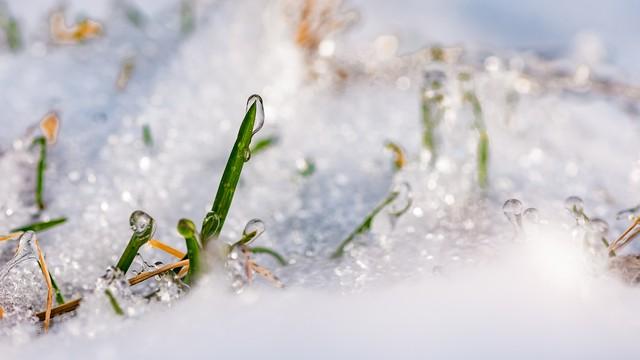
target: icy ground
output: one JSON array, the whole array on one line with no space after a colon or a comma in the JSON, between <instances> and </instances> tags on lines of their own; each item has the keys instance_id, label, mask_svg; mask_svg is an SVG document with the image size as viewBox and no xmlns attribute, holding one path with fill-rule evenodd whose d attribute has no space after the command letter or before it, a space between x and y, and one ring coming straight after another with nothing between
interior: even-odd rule
<instances>
[{"instance_id":1,"label":"icy ground","mask_svg":"<svg viewBox=\"0 0 640 360\"><path fill-rule=\"evenodd\" d=\"M88 15L105 23L106 37L77 46L53 46L47 38L46 13L56 2L11 3L12 12L24 22L25 48L21 53L0 52L0 195L0 234L31 221L35 157L23 140L27 129L53 108L61 114L62 126L58 144L51 149L46 177L46 218L69 217L69 222L39 236L49 266L70 299L81 295L86 298L75 316L56 319L49 334L43 337L38 324L10 313L0 323L1 359L175 358L198 354L208 357L306 358L634 358L640 321L635 314L640 292L608 273L601 258L590 256L579 242L575 222L563 206L566 196L582 196L587 214L610 222L609 238L615 238L629 223L614 218L619 210L640 204L640 125L635 104L606 96L537 88L519 79L518 66L530 49L563 61L557 66L571 69L584 64L619 81L640 80L632 59L640 59L640 47L629 34L638 33L638 5L631 2L573 9L583 2L546 1L518 9L504 1L458 1L446 6L428 2L353 1L345 5L360 12L359 24L325 44L324 53L371 70L340 82L328 75L312 80L302 52L294 42L285 2L237 1L199 2L196 30L186 37L179 33L178 3L170 0L137 3L147 19L143 32L126 21L121 8L110 2L69 2L66 16ZM255 242L282 252L291 263L283 268L269 258L257 259L275 272L287 286L283 291L260 279L237 295L226 276L213 276L184 296L168 291L166 300L149 304L133 296L122 300L128 317L116 317L104 296L91 296L97 280L118 258L130 236L128 214L139 208L151 214L159 225L155 237L184 250L184 241L175 233L175 223L184 216L199 222L208 210L244 111L248 95L260 93L265 102L266 126L254 139L276 133L280 142L247 161L222 237L227 242L238 240L248 219L263 219L267 231ZM440 128L441 148L437 163L430 165L421 146L420 95L423 69L395 67L396 57L434 43L470 47L470 63L481 68L473 77L491 140L490 187L483 192L475 182L475 133L470 127L472 112L453 97L449 116ZM330 253L396 183L407 181L413 189L413 207L392 227L384 212L376 219L372 233L358 238L342 260L329 260ZM44 309L44 291L34 264L12 272L10 285L0 285L0 305L21 312ZM514 238L514 229L502 213L502 203L512 197L540 210L541 224L525 223L526 237ZM404 146L408 165L395 174L383 145L388 139ZM119 92L114 85L122 60L135 57L135 70L126 90ZM315 160L316 172L305 179L296 168L304 158ZM147 261L174 261L168 255L145 247L142 254ZM154 147L145 147L141 136L144 123L153 131ZM14 247L2 242L1 263L10 258ZM505 101L513 88L520 92L516 105Z\"/></svg>"}]
</instances>

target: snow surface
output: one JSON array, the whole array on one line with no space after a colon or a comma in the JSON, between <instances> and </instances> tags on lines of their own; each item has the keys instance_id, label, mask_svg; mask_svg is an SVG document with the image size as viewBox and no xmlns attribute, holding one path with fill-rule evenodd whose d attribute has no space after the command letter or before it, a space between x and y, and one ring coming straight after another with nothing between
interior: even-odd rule
<instances>
[{"instance_id":1,"label":"snow surface","mask_svg":"<svg viewBox=\"0 0 640 360\"><path fill-rule=\"evenodd\" d=\"M53 46L47 39L46 18L56 1L9 4L24 25L26 50L14 55L5 50L0 54L0 84L4 84L0 117L0 234L29 221L34 210L30 199L36 159L21 138L51 108L60 112L62 123L60 138L49 154L45 217L68 216L70 222L39 236L50 267L67 294L83 295L86 299L76 316L58 321L47 336L39 336L39 326L12 316L0 323L2 358L176 358L180 356L290 358L576 358L635 357L634 338L640 325L633 315L640 293L607 273L601 259L586 255L562 201L571 194L583 197L587 214L607 219L612 228L608 237L614 237L628 225L615 219L616 211L640 203L640 155L638 114L608 98L551 90L523 94L507 121L506 91L515 74L508 70L479 72L475 81L491 140L490 189L482 193L475 183L475 132L469 128L472 113L452 98L453 115L441 126L442 153L433 170L425 161L420 145L421 127L419 108L420 68L402 75L354 78L341 84L309 80L303 54L295 45L283 2L233 1L199 2L197 30L186 38L180 35L175 0L137 2L148 20L143 32L127 23L120 8L111 2L68 1L67 18L84 13L105 23L106 37L78 46ZM396 35L401 55L432 43L464 45L481 55L488 50L510 57L529 50L564 58L571 66L585 62L628 82L639 77L632 59L640 60L640 49L630 34L638 33L640 10L635 2L588 5L578 1L541 1L515 5L508 1L394 2L360 0L347 3L361 13L358 25L335 40L335 55L375 65L386 61L375 48L378 35ZM183 250L183 242L174 231L178 218L201 219L209 207L244 111L246 98L254 92L263 95L267 124L255 138L277 133L280 143L248 161L222 236L225 242L238 239L247 220L261 218L267 230L255 243L280 250L293 263L282 268L270 259L258 258L288 285L281 291L260 280L236 295L225 276L213 276L181 298L147 305L134 296L125 296L126 319L114 315L105 297L91 294L97 280L117 259L130 236L129 213L140 208L152 215L158 224L156 237ZM342 261L328 260L329 254L396 182L409 181L413 190L413 207L392 227L383 214L375 221L372 234L359 238ZM541 211L541 225L528 224L526 239L514 240L513 229L501 211L504 200L514 197ZM45 289L41 286L0 290L0 304L22 298L24 306L42 309ZM391 139L406 148L409 164L395 174L382 144ZM134 57L137 65L126 91L118 92L114 85L123 58ZM297 175L296 162L311 157L318 167L309 179ZM38 283L36 265L12 274L13 278ZM142 143L141 125L150 125L156 145L150 149ZM146 247L142 254L147 261L172 261L169 257ZM2 260L10 258L11 246L2 245Z\"/></svg>"}]
</instances>

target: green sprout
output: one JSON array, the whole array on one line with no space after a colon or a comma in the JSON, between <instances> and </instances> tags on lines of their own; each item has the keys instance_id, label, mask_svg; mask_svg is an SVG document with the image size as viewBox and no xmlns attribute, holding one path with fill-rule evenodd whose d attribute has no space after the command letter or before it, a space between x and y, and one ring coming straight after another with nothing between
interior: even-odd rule
<instances>
[{"instance_id":1,"label":"green sprout","mask_svg":"<svg viewBox=\"0 0 640 360\"><path fill-rule=\"evenodd\" d=\"M250 149L252 155L256 155L258 153L262 152L275 145L279 142L279 140L278 136L274 135L257 140L256 143L251 147L251 151Z\"/></svg>"},{"instance_id":2,"label":"green sprout","mask_svg":"<svg viewBox=\"0 0 640 360\"><path fill-rule=\"evenodd\" d=\"M192 0L182 0L180 4L180 29L183 34L189 34L194 30L195 26L195 13L194 4Z\"/></svg>"},{"instance_id":3,"label":"green sprout","mask_svg":"<svg viewBox=\"0 0 640 360\"><path fill-rule=\"evenodd\" d=\"M143 143L148 147L152 147L154 143L152 134L150 126L148 124L144 124L142 127Z\"/></svg>"},{"instance_id":4,"label":"green sprout","mask_svg":"<svg viewBox=\"0 0 640 360\"><path fill-rule=\"evenodd\" d=\"M36 179L35 200L37 205L40 210L44 210L45 206L43 198L44 188L44 174L46 169L47 151L47 141L44 136L40 136L35 138L33 142L33 146L40 146L40 155L37 166Z\"/></svg>"},{"instance_id":5,"label":"green sprout","mask_svg":"<svg viewBox=\"0 0 640 360\"><path fill-rule=\"evenodd\" d=\"M109 300L110 303L115 313L120 316L124 316L124 312L117 300L113 294L109 289L105 289L105 294Z\"/></svg>"},{"instance_id":6,"label":"green sprout","mask_svg":"<svg viewBox=\"0 0 640 360\"><path fill-rule=\"evenodd\" d=\"M61 290L58 285L53 276L51 273L49 273L50 279L55 292L56 303L59 305L63 305L65 303L65 299L63 295L62 294Z\"/></svg>"},{"instance_id":7,"label":"green sprout","mask_svg":"<svg viewBox=\"0 0 640 360\"><path fill-rule=\"evenodd\" d=\"M120 258L116 266L123 274L126 274L141 246L148 242L151 238L155 230L155 223L154 219L144 212L139 210L132 212L130 219L130 223L133 233L128 244Z\"/></svg>"},{"instance_id":8,"label":"green sprout","mask_svg":"<svg viewBox=\"0 0 640 360\"><path fill-rule=\"evenodd\" d=\"M138 8L131 4L126 4L125 7L125 14L128 21L136 27L141 28L143 27L145 23L145 19L143 14L142 14Z\"/></svg>"},{"instance_id":9,"label":"green sprout","mask_svg":"<svg viewBox=\"0 0 640 360\"><path fill-rule=\"evenodd\" d=\"M316 166L315 161L311 158L306 158L300 159L296 161L296 164L297 172L300 176L305 177L309 177L314 174L316 170Z\"/></svg>"},{"instance_id":10,"label":"green sprout","mask_svg":"<svg viewBox=\"0 0 640 360\"><path fill-rule=\"evenodd\" d=\"M203 247L206 247L208 242L219 237L233 199L234 194L239 180L244 163L251 157L250 146L253 135L262 127L264 120L264 115L262 99L257 95L252 95L247 102L248 108L242 122L235 142L222 175L211 210L206 215L203 221L201 233L201 239ZM254 126L257 118L258 122L257 129L254 130Z\"/></svg>"},{"instance_id":11,"label":"green sprout","mask_svg":"<svg viewBox=\"0 0 640 360\"><path fill-rule=\"evenodd\" d=\"M280 265L285 266L287 265L287 262L285 258L280 254L272 249L265 247L251 247L251 249L252 253L257 254L266 254L272 256Z\"/></svg>"},{"instance_id":12,"label":"green sprout","mask_svg":"<svg viewBox=\"0 0 640 360\"><path fill-rule=\"evenodd\" d=\"M179 234L185 238L187 249L187 257L189 260L189 269L184 281L187 284L192 284L200 276L202 268L202 264L200 252L200 243L197 237L197 232L193 221L186 219L182 219L178 222L177 229Z\"/></svg>"},{"instance_id":13,"label":"green sprout","mask_svg":"<svg viewBox=\"0 0 640 360\"><path fill-rule=\"evenodd\" d=\"M54 227L62 224L67 221L67 217L57 218L52 220L41 222L37 222L22 226L11 230L11 232L25 232L27 231L42 232Z\"/></svg>"},{"instance_id":14,"label":"green sprout","mask_svg":"<svg viewBox=\"0 0 640 360\"><path fill-rule=\"evenodd\" d=\"M4 16L0 15L0 27L5 33L6 39L10 49L14 52L17 52L22 46L20 27L17 21L14 17L8 16Z\"/></svg>"},{"instance_id":15,"label":"green sprout","mask_svg":"<svg viewBox=\"0 0 640 360\"><path fill-rule=\"evenodd\" d=\"M478 183L481 188L486 188L488 183L489 149L489 137L483 116L483 112L481 104L475 92L471 89L467 90L463 90L463 101L471 105L472 111L474 117L473 126L479 135L477 149L477 179ZM463 85L468 86L467 84L471 79L471 74L464 72L457 76Z\"/></svg>"},{"instance_id":16,"label":"green sprout","mask_svg":"<svg viewBox=\"0 0 640 360\"><path fill-rule=\"evenodd\" d=\"M435 161L437 153L437 137L436 133L438 125L442 120L445 111L444 104L444 83L446 79L446 75L443 71L437 70L430 70L425 75L425 83L422 90L421 99L421 109L423 129L422 140L423 147L430 152L432 162Z\"/></svg>"},{"instance_id":17,"label":"green sprout","mask_svg":"<svg viewBox=\"0 0 640 360\"><path fill-rule=\"evenodd\" d=\"M395 202L406 202L403 206L398 209L394 209L389 213L393 218L397 218L404 214L411 206L410 188L408 183L403 183L398 187L393 189L363 220L341 243L332 255L331 258L338 258L344 255L345 248L359 235L365 234L370 231L375 217L386 207Z\"/></svg>"}]
</instances>

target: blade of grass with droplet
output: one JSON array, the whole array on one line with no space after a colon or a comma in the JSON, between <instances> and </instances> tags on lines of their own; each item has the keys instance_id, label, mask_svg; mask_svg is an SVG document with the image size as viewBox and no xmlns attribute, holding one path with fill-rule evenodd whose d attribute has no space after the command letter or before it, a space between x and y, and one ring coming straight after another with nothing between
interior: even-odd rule
<instances>
[{"instance_id":1,"label":"blade of grass with droplet","mask_svg":"<svg viewBox=\"0 0 640 360\"><path fill-rule=\"evenodd\" d=\"M259 105L261 106L262 100L258 96L248 109L242 122L235 142L222 175L212 207L203 220L201 235L202 245L206 248L207 244L210 240L218 237L221 231L228 213L244 164L247 159L247 154L250 154L250 145L254 132L254 126ZM253 95L250 100L254 98Z\"/></svg>"}]
</instances>

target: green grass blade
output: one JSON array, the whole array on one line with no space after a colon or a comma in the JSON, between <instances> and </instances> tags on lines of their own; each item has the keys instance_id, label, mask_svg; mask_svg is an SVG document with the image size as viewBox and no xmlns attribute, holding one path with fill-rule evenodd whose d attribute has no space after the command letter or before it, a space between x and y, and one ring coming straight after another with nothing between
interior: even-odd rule
<instances>
[{"instance_id":1,"label":"green grass blade","mask_svg":"<svg viewBox=\"0 0 640 360\"><path fill-rule=\"evenodd\" d=\"M264 120L264 116L262 100L258 95L254 95L249 98L249 106L241 125L234 145L232 149L220 181L212 208L206 215L202 225L201 236L202 241L205 248L210 240L218 237L221 231L228 213L244 164L250 157L250 144L253 136L261 127ZM254 131L254 125L258 117L258 129Z\"/></svg>"},{"instance_id":2,"label":"green grass blade","mask_svg":"<svg viewBox=\"0 0 640 360\"><path fill-rule=\"evenodd\" d=\"M250 149L252 155L256 155L258 153L262 152L275 145L279 142L279 138L278 137L274 135L275 136L271 136L257 140L255 144L251 147L251 151Z\"/></svg>"},{"instance_id":3,"label":"green grass blade","mask_svg":"<svg viewBox=\"0 0 640 360\"><path fill-rule=\"evenodd\" d=\"M345 238L332 255L331 258L337 258L341 257L344 253L344 249L354 240L356 236L368 232L371 228L373 220L377 214L381 211L394 200L395 200L398 195L398 192L392 192L368 214L358 227L357 227Z\"/></svg>"},{"instance_id":4,"label":"green grass blade","mask_svg":"<svg viewBox=\"0 0 640 360\"><path fill-rule=\"evenodd\" d=\"M257 254L266 254L272 256L280 265L284 266L288 265L286 260L283 256L274 250L266 247L252 247L251 249L252 253Z\"/></svg>"},{"instance_id":5,"label":"green grass blade","mask_svg":"<svg viewBox=\"0 0 640 360\"><path fill-rule=\"evenodd\" d=\"M49 221L32 223L21 227L16 228L11 230L11 232L18 232L22 231L23 232L27 231L42 232L54 227L62 224L67 221L67 217L60 217L62 218L57 218Z\"/></svg>"},{"instance_id":6,"label":"green grass blade","mask_svg":"<svg viewBox=\"0 0 640 360\"><path fill-rule=\"evenodd\" d=\"M34 139L33 146L39 146L40 150L40 157L38 161L36 173L36 177L35 200L37 205L40 210L43 210L45 206L43 198L44 186L44 174L46 169L47 151L47 145L46 138L41 136Z\"/></svg>"},{"instance_id":7,"label":"green grass blade","mask_svg":"<svg viewBox=\"0 0 640 360\"><path fill-rule=\"evenodd\" d=\"M148 124L144 124L142 128L143 134L143 143L148 147L152 147L154 143L152 134L150 126Z\"/></svg>"},{"instance_id":8,"label":"green grass blade","mask_svg":"<svg viewBox=\"0 0 640 360\"><path fill-rule=\"evenodd\" d=\"M22 44L20 30L20 26L15 18L11 17L8 20L6 27L6 36L9 47L13 52L17 51L21 48Z\"/></svg>"},{"instance_id":9,"label":"green grass blade","mask_svg":"<svg viewBox=\"0 0 640 360\"><path fill-rule=\"evenodd\" d=\"M189 260L189 269L184 281L185 283L190 285L194 283L201 274L202 270L202 259L200 252L200 245L198 240L194 223L188 219L181 219L178 224L177 229L180 235L185 238L187 249L187 257Z\"/></svg>"},{"instance_id":10,"label":"green grass blade","mask_svg":"<svg viewBox=\"0 0 640 360\"><path fill-rule=\"evenodd\" d=\"M115 313L120 316L124 316L124 312L115 297L109 289L105 289L105 294L109 300L110 303Z\"/></svg>"},{"instance_id":11,"label":"green grass blade","mask_svg":"<svg viewBox=\"0 0 640 360\"><path fill-rule=\"evenodd\" d=\"M55 291L55 295L56 301L58 305L61 305L65 303L65 299L59 287L52 274L50 273L49 273L52 285Z\"/></svg>"},{"instance_id":12,"label":"green grass blade","mask_svg":"<svg viewBox=\"0 0 640 360\"><path fill-rule=\"evenodd\" d=\"M488 184L488 175L489 153L489 140L488 135L486 131L481 131L478 144L477 155L478 159L477 170L478 182L481 188L485 188Z\"/></svg>"}]
</instances>

